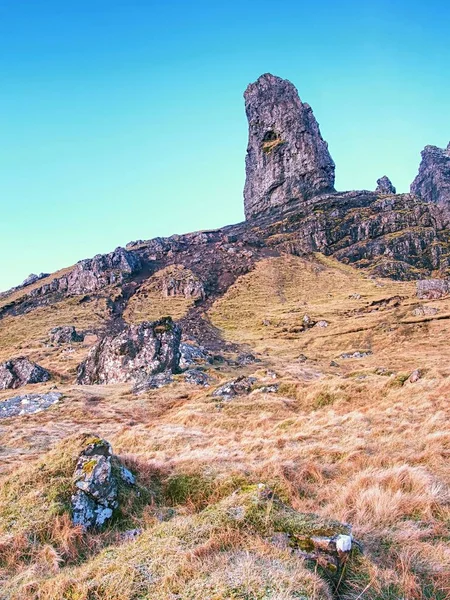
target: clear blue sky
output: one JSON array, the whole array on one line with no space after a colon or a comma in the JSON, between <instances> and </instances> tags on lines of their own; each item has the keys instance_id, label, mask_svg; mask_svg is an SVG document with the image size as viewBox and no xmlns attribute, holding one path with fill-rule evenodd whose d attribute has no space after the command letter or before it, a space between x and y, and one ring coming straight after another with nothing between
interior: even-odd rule
<instances>
[{"instance_id":1,"label":"clear blue sky","mask_svg":"<svg viewBox=\"0 0 450 600\"><path fill-rule=\"evenodd\" d=\"M303 100L311 104L337 166L338 189L374 188L377 177L388 174L399 191L407 191L416 173L423 145L445 146L450 138L450 42L450 3L446 0L320 1L284 0L173 1L131 0L0 0L0 290L19 283L31 272L51 271L135 240L225 225L243 219L242 194L247 131L242 94L247 84L266 71L294 81Z\"/></svg>"}]
</instances>

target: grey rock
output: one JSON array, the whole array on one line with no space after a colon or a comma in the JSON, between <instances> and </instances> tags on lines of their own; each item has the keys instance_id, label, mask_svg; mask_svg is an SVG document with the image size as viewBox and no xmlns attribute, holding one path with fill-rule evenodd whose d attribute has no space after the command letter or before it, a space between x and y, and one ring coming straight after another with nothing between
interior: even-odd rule
<instances>
[{"instance_id":1,"label":"grey rock","mask_svg":"<svg viewBox=\"0 0 450 600\"><path fill-rule=\"evenodd\" d=\"M142 264L139 255L120 247L110 253L103 255L98 255L91 259L86 259L77 263L72 271L67 274L31 291L28 296L34 298L57 292L64 293L68 295L78 295L99 290L109 285L121 283L127 278L141 270Z\"/></svg>"},{"instance_id":2,"label":"grey rock","mask_svg":"<svg viewBox=\"0 0 450 600\"><path fill-rule=\"evenodd\" d=\"M149 390L158 389L167 385L173 382L172 372L168 371L164 371L150 376L151 377L146 376L141 379L134 385L133 389L133 393L138 394L143 393Z\"/></svg>"},{"instance_id":3,"label":"grey rock","mask_svg":"<svg viewBox=\"0 0 450 600\"><path fill-rule=\"evenodd\" d=\"M193 365L199 365L214 362L211 356L203 347L190 343L182 342L179 349L180 351L180 357L179 366L182 371L189 368Z\"/></svg>"},{"instance_id":4,"label":"grey rock","mask_svg":"<svg viewBox=\"0 0 450 600\"><path fill-rule=\"evenodd\" d=\"M421 305L412 310L412 314L415 316L431 316L436 314L440 311L439 310L438 308L432 307L425 305Z\"/></svg>"},{"instance_id":5,"label":"grey rock","mask_svg":"<svg viewBox=\"0 0 450 600\"><path fill-rule=\"evenodd\" d=\"M422 377L422 373L420 369L415 369L411 374L408 380L411 383L416 383Z\"/></svg>"},{"instance_id":6,"label":"grey rock","mask_svg":"<svg viewBox=\"0 0 450 600\"><path fill-rule=\"evenodd\" d=\"M184 377L185 381L190 384L195 385L206 387L210 385L211 378L204 372L198 369L190 369L184 372Z\"/></svg>"},{"instance_id":7,"label":"grey rock","mask_svg":"<svg viewBox=\"0 0 450 600\"><path fill-rule=\"evenodd\" d=\"M79 366L77 380L79 384L102 384L132 382L140 386L144 386L151 381L152 376L162 373L174 373L179 372L181 328L174 323L170 316L154 322L143 322L138 325L125 326L121 333L107 335L98 342L90 351L86 360Z\"/></svg>"},{"instance_id":8,"label":"grey rock","mask_svg":"<svg viewBox=\"0 0 450 600\"><path fill-rule=\"evenodd\" d=\"M396 189L393 185L391 181L387 176L384 176L377 180L377 186L375 192L379 194L388 195L396 194Z\"/></svg>"},{"instance_id":9,"label":"grey rock","mask_svg":"<svg viewBox=\"0 0 450 600\"><path fill-rule=\"evenodd\" d=\"M4 401L0 401L0 418L4 418L16 416L20 416L37 413L49 408L60 400L63 394L56 392L48 392L50 393L38 394L29 394L12 397Z\"/></svg>"},{"instance_id":10,"label":"grey rock","mask_svg":"<svg viewBox=\"0 0 450 600\"><path fill-rule=\"evenodd\" d=\"M164 296L169 297L175 297L179 296L187 298L197 299L206 299L206 294L205 289L202 281L192 273L183 269L177 271L175 270L170 274L163 278L162 283L162 291Z\"/></svg>"},{"instance_id":11,"label":"grey rock","mask_svg":"<svg viewBox=\"0 0 450 600\"><path fill-rule=\"evenodd\" d=\"M241 354L237 357L236 362L239 366L244 366L252 364L259 362L261 362L259 358L255 357L253 354L249 353L243 353L245 354Z\"/></svg>"},{"instance_id":12,"label":"grey rock","mask_svg":"<svg viewBox=\"0 0 450 600\"><path fill-rule=\"evenodd\" d=\"M257 378L240 376L233 380L227 382L215 390L212 395L215 397L221 397L230 398L239 395L247 394L251 391L253 386Z\"/></svg>"},{"instance_id":13,"label":"grey rock","mask_svg":"<svg viewBox=\"0 0 450 600\"><path fill-rule=\"evenodd\" d=\"M368 350L369 351L356 351L352 353L344 353L339 356L343 359L364 358L370 355L372 355L372 351Z\"/></svg>"},{"instance_id":14,"label":"grey rock","mask_svg":"<svg viewBox=\"0 0 450 600\"><path fill-rule=\"evenodd\" d=\"M135 481L134 476L117 461L113 465L113 455L111 445L105 440L95 437L80 454L76 466L73 476L73 493L71 498L72 514L72 520L75 525L81 525L83 529L100 528L113 516L114 511L118 506L118 476L129 485L133 485Z\"/></svg>"},{"instance_id":15,"label":"grey rock","mask_svg":"<svg viewBox=\"0 0 450 600\"><path fill-rule=\"evenodd\" d=\"M244 191L245 216L249 219L276 207L283 205L302 202L320 194L334 191L335 165L329 153L327 144L322 138L318 124L309 105L301 102L297 90L291 82L269 74L263 74L256 82L249 85L244 94L246 112L249 124L249 137L246 160L246 179Z\"/></svg>"},{"instance_id":16,"label":"grey rock","mask_svg":"<svg viewBox=\"0 0 450 600\"><path fill-rule=\"evenodd\" d=\"M329 327L328 326L329 323L325 320L319 320L319 321L315 323L314 327L323 328Z\"/></svg>"},{"instance_id":17,"label":"grey rock","mask_svg":"<svg viewBox=\"0 0 450 600\"><path fill-rule=\"evenodd\" d=\"M438 299L448 295L450 292L450 281L443 279L427 279L425 280L418 280L416 283L416 291L418 298L423 299Z\"/></svg>"},{"instance_id":18,"label":"grey rock","mask_svg":"<svg viewBox=\"0 0 450 600\"><path fill-rule=\"evenodd\" d=\"M429 145L425 147L421 154L422 159L419 167L419 171L410 188L411 193L420 197L423 201L435 203L446 208L450 208L450 142L446 149L442 149L435 146Z\"/></svg>"},{"instance_id":19,"label":"grey rock","mask_svg":"<svg viewBox=\"0 0 450 600\"><path fill-rule=\"evenodd\" d=\"M50 373L45 369L25 357L19 357L7 361L0 364L0 389L15 389L27 384L34 384L48 381L50 378Z\"/></svg>"},{"instance_id":20,"label":"grey rock","mask_svg":"<svg viewBox=\"0 0 450 600\"><path fill-rule=\"evenodd\" d=\"M52 344L58 345L75 342L76 343L84 341L84 334L77 332L75 326L60 326L51 329L49 333L49 339Z\"/></svg>"},{"instance_id":21,"label":"grey rock","mask_svg":"<svg viewBox=\"0 0 450 600\"><path fill-rule=\"evenodd\" d=\"M33 284L49 275L48 273L40 273L39 275L31 273L26 279L25 279L21 285L24 287Z\"/></svg>"}]
</instances>

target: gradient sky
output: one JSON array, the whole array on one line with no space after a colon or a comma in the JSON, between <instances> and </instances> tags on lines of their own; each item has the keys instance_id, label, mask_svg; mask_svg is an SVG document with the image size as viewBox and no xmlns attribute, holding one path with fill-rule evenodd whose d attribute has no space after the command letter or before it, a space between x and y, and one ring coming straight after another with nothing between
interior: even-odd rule
<instances>
[{"instance_id":1,"label":"gradient sky","mask_svg":"<svg viewBox=\"0 0 450 600\"><path fill-rule=\"evenodd\" d=\"M424 144L446 146L450 138L450 3L446 0L339 1L265 0L190 1L114 0L0 0L0 290L18 284L31 272L52 271L134 240L221 226L243 220L243 186L247 128L242 95L247 84L266 71L289 79L297 86L302 100L311 104L336 164L337 189L374 189L377 178L387 173L399 191L407 191L416 173Z\"/></svg>"}]
</instances>

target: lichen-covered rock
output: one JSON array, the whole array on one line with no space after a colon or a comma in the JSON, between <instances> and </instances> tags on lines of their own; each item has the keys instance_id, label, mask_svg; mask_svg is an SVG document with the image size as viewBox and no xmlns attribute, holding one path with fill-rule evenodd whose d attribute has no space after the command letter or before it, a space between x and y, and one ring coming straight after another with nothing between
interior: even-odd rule
<instances>
[{"instance_id":1,"label":"lichen-covered rock","mask_svg":"<svg viewBox=\"0 0 450 600\"><path fill-rule=\"evenodd\" d=\"M15 389L27 384L34 384L48 381L50 378L50 373L45 369L25 357L19 357L7 361L0 364L0 389Z\"/></svg>"},{"instance_id":2,"label":"lichen-covered rock","mask_svg":"<svg viewBox=\"0 0 450 600\"><path fill-rule=\"evenodd\" d=\"M251 218L277 206L301 202L322 193L334 191L334 179L335 165L329 153L327 144L322 138L318 124L309 105L301 102L297 90L291 82L269 74L263 74L256 82L249 85L244 94L246 112L249 124L249 137L246 160L246 179L244 191L244 200L246 219Z\"/></svg>"},{"instance_id":3,"label":"lichen-covered rock","mask_svg":"<svg viewBox=\"0 0 450 600\"><path fill-rule=\"evenodd\" d=\"M416 290L418 298L423 299L438 299L444 297L450 293L450 281L443 279L427 279L425 280L420 280L416 282Z\"/></svg>"},{"instance_id":4,"label":"lichen-covered rock","mask_svg":"<svg viewBox=\"0 0 450 600\"><path fill-rule=\"evenodd\" d=\"M71 499L73 523L86 529L102 527L113 515L114 510L118 507L118 496L119 478L127 485L134 485L135 479L133 474L117 462L113 465L113 455L111 445L105 440L93 437L84 450L80 453L73 476L74 491Z\"/></svg>"},{"instance_id":5,"label":"lichen-covered rock","mask_svg":"<svg viewBox=\"0 0 450 600\"><path fill-rule=\"evenodd\" d=\"M55 391L42 394L29 394L12 397L4 401L0 401L0 418L3 418L33 414L49 408L60 400L63 394Z\"/></svg>"},{"instance_id":6,"label":"lichen-covered rock","mask_svg":"<svg viewBox=\"0 0 450 600\"><path fill-rule=\"evenodd\" d=\"M377 186L375 192L379 194L387 195L396 194L396 189L393 185L391 181L387 176L384 176L377 180Z\"/></svg>"},{"instance_id":7,"label":"lichen-covered rock","mask_svg":"<svg viewBox=\"0 0 450 600\"><path fill-rule=\"evenodd\" d=\"M51 329L49 333L49 339L50 343L58 345L75 342L74 343L82 342L84 339L84 334L77 332L75 326L60 326Z\"/></svg>"},{"instance_id":8,"label":"lichen-covered rock","mask_svg":"<svg viewBox=\"0 0 450 600\"><path fill-rule=\"evenodd\" d=\"M450 208L450 142L445 150L435 146L429 145L425 147L421 154L422 159L419 167L419 171L410 188L411 193L416 195L428 202L432 202L446 208Z\"/></svg>"},{"instance_id":9,"label":"lichen-covered rock","mask_svg":"<svg viewBox=\"0 0 450 600\"><path fill-rule=\"evenodd\" d=\"M107 335L98 342L90 351L87 358L79 367L77 381L81 384L102 384L132 382L136 384L144 384L157 374L162 372L175 373L179 371L181 328L174 323L170 316L154 322L144 322L137 325L126 326L120 333Z\"/></svg>"}]
</instances>

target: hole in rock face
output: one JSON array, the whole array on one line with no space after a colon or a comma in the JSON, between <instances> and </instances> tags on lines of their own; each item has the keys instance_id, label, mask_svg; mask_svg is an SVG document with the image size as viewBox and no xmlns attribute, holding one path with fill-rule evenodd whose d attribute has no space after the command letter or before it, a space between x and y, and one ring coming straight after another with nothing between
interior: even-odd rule
<instances>
[{"instance_id":1,"label":"hole in rock face","mask_svg":"<svg viewBox=\"0 0 450 600\"><path fill-rule=\"evenodd\" d=\"M265 154L268 154L280 146L284 144L279 134L273 130L268 130L264 135L261 145L262 149Z\"/></svg>"},{"instance_id":2,"label":"hole in rock face","mask_svg":"<svg viewBox=\"0 0 450 600\"><path fill-rule=\"evenodd\" d=\"M279 139L279 135L274 131L272 130L270 130L266 132L263 138L263 142L271 142L275 141Z\"/></svg>"}]
</instances>

